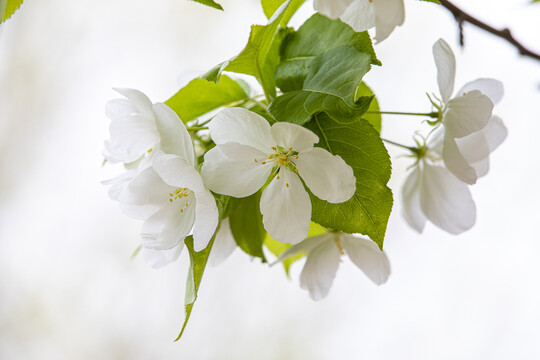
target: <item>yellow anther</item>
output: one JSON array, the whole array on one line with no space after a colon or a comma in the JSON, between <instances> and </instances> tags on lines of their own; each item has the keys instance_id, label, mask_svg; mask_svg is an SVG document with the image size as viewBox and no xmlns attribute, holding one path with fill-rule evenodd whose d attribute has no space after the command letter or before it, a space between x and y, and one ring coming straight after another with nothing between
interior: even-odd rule
<instances>
[{"instance_id":1,"label":"yellow anther","mask_svg":"<svg viewBox=\"0 0 540 360\"><path fill-rule=\"evenodd\" d=\"M273 157L273 155L271 155L267 158L270 159L274 158Z\"/></svg>"},{"instance_id":2,"label":"yellow anther","mask_svg":"<svg viewBox=\"0 0 540 360\"><path fill-rule=\"evenodd\" d=\"M295 172L298 173L298 169L295 168Z\"/></svg>"},{"instance_id":3,"label":"yellow anther","mask_svg":"<svg viewBox=\"0 0 540 360\"><path fill-rule=\"evenodd\" d=\"M168 200L170 201L168 202L173 203L173 200L171 199Z\"/></svg>"},{"instance_id":4,"label":"yellow anther","mask_svg":"<svg viewBox=\"0 0 540 360\"><path fill-rule=\"evenodd\" d=\"M275 151L276 149L276 147L271 147L271 149Z\"/></svg>"},{"instance_id":5,"label":"yellow anther","mask_svg":"<svg viewBox=\"0 0 540 360\"><path fill-rule=\"evenodd\" d=\"M267 163L263 161L261 164L263 164L263 165Z\"/></svg>"},{"instance_id":6,"label":"yellow anther","mask_svg":"<svg viewBox=\"0 0 540 360\"><path fill-rule=\"evenodd\" d=\"M180 212L183 213L183 208L182 209L181 207Z\"/></svg>"},{"instance_id":7,"label":"yellow anther","mask_svg":"<svg viewBox=\"0 0 540 360\"><path fill-rule=\"evenodd\" d=\"M185 204L186 207L189 205L187 201Z\"/></svg>"},{"instance_id":8,"label":"yellow anther","mask_svg":"<svg viewBox=\"0 0 540 360\"><path fill-rule=\"evenodd\" d=\"M278 174L277 179L280 179L280 176Z\"/></svg>"},{"instance_id":9,"label":"yellow anther","mask_svg":"<svg viewBox=\"0 0 540 360\"><path fill-rule=\"evenodd\" d=\"M286 187L289 188L289 184L287 183L286 182Z\"/></svg>"},{"instance_id":10,"label":"yellow anther","mask_svg":"<svg viewBox=\"0 0 540 360\"><path fill-rule=\"evenodd\" d=\"M151 148L147 150L147 153L150 153L154 150Z\"/></svg>"},{"instance_id":11,"label":"yellow anther","mask_svg":"<svg viewBox=\"0 0 540 360\"><path fill-rule=\"evenodd\" d=\"M254 162L257 162L257 159L254 159Z\"/></svg>"},{"instance_id":12,"label":"yellow anther","mask_svg":"<svg viewBox=\"0 0 540 360\"><path fill-rule=\"evenodd\" d=\"M296 155L295 158L298 159L298 155Z\"/></svg>"}]
</instances>

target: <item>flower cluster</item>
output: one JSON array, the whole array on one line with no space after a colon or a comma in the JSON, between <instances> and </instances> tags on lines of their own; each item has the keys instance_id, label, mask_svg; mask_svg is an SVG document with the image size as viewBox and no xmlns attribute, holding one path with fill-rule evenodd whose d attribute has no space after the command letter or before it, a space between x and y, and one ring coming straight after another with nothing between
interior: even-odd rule
<instances>
[{"instance_id":1,"label":"flower cluster","mask_svg":"<svg viewBox=\"0 0 540 360\"><path fill-rule=\"evenodd\" d=\"M503 98L503 83L493 79L479 79L468 83L452 98L456 64L454 55L450 47L442 38L433 45L433 53L438 72L437 77L441 98L431 102L437 110L438 116L432 136L428 141L414 149L414 155L417 159L414 168L406 180L403 189L403 214L409 225L417 231L422 232L427 219L440 228L452 234L458 234L471 228L476 221L476 208L467 184L474 184L478 178L485 175L489 169L489 154L503 142L507 135L507 131L501 119L492 114L493 107Z\"/></svg>"}]
</instances>

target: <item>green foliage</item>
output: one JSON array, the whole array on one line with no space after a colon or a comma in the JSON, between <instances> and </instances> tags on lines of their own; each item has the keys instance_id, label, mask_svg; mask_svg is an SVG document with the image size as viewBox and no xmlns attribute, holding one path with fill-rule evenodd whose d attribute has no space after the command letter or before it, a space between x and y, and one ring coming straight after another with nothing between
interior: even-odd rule
<instances>
[{"instance_id":1,"label":"green foliage","mask_svg":"<svg viewBox=\"0 0 540 360\"><path fill-rule=\"evenodd\" d=\"M363 96L373 96L373 99L368 109L368 112L374 112L372 113L366 113L362 117L372 124L376 130L380 133L381 129L381 121L382 123L379 105L377 99L374 95L373 91L363 82L359 86L356 91L355 100Z\"/></svg>"},{"instance_id":2,"label":"green foliage","mask_svg":"<svg viewBox=\"0 0 540 360\"><path fill-rule=\"evenodd\" d=\"M0 0L0 23L2 23L11 17L15 11L19 9L23 2L23 0Z\"/></svg>"},{"instance_id":3,"label":"green foliage","mask_svg":"<svg viewBox=\"0 0 540 360\"><path fill-rule=\"evenodd\" d=\"M183 122L187 122L222 106L229 106L240 101L245 100L249 98L249 94L244 87L244 85L237 82L225 75L222 75L219 84L198 78L194 79L181 89L173 96L164 103L172 108L179 116Z\"/></svg>"},{"instance_id":4,"label":"green foliage","mask_svg":"<svg viewBox=\"0 0 540 360\"><path fill-rule=\"evenodd\" d=\"M274 76L274 71L279 59L277 51L271 51L273 45L277 47L280 44L274 44L278 28L286 10L292 0L287 0L279 9L266 26L258 25L252 26L248 43L241 53L231 59L219 64L204 75L203 78L211 81L218 82L220 74L224 71L228 71L255 76L262 86L268 101L271 101L276 95Z\"/></svg>"},{"instance_id":5,"label":"green foliage","mask_svg":"<svg viewBox=\"0 0 540 360\"><path fill-rule=\"evenodd\" d=\"M278 242L272 238L267 233L264 242L265 245L271 253L278 257L285 251L293 245ZM307 238L308 238L324 234L327 232L327 229L316 223L312 222L311 221ZM302 258L305 254L301 253L284 260L281 262L283 266L287 276L289 276L289 270L291 265L295 262Z\"/></svg>"},{"instance_id":6,"label":"green foliage","mask_svg":"<svg viewBox=\"0 0 540 360\"><path fill-rule=\"evenodd\" d=\"M194 252L193 241L193 237L191 236L186 237L185 242L190 258L190 266L186 282L185 303L185 319L178 337L174 340L177 341L180 339L184 332L191 314L193 306L197 298L199 288L210 253L213 243L215 235L214 235L206 249L199 252Z\"/></svg>"},{"instance_id":7,"label":"green foliage","mask_svg":"<svg viewBox=\"0 0 540 360\"><path fill-rule=\"evenodd\" d=\"M288 92L276 99L268 109L277 121L289 122L301 125L307 122L314 114L325 112L333 119L341 123L351 123L359 120L369 107L372 97L361 97L354 101L355 92L363 77L370 69L371 58L369 54L363 53L350 46L342 46L319 55L311 62L309 71L301 90Z\"/></svg>"},{"instance_id":8,"label":"green foliage","mask_svg":"<svg viewBox=\"0 0 540 360\"><path fill-rule=\"evenodd\" d=\"M266 262L262 247L266 234L262 221L262 215L259 208L261 194L258 192L248 197L239 199L231 198L230 202L237 202L233 205L234 209L229 216L231 230L234 238L237 244L243 251L252 256L261 258L263 263Z\"/></svg>"},{"instance_id":9,"label":"green foliage","mask_svg":"<svg viewBox=\"0 0 540 360\"><path fill-rule=\"evenodd\" d=\"M272 16L285 1L286 0L261 0L263 10L267 18L271 19ZM291 17L295 14L298 9L306 0L292 0L283 17L281 21L281 26L286 27Z\"/></svg>"},{"instance_id":10,"label":"green foliage","mask_svg":"<svg viewBox=\"0 0 540 360\"><path fill-rule=\"evenodd\" d=\"M222 6L221 5L217 3L212 0L191 0L208 6L216 9L223 10Z\"/></svg>"},{"instance_id":11,"label":"green foliage","mask_svg":"<svg viewBox=\"0 0 540 360\"><path fill-rule=\"evenodd\" d=\"M355 48L359 51L370 55L372 64L377 65L381 64L375 54L370 37L367 32L358 33L338 19L332 20L319 14L315 14L302 25L299 30L291 34L283 41L281 62L276 69L275 77L278 87L283 91L287 91L300 90L309 70L311 62L318 56L333 49L343 46L351 46Z\"/></svg>"},{"instance_id":12,"label":"green foliage","mask_svg":"<svg viewBox=\"0 0 540 360\"><path fill-rule=\"evenodd\" d=\"M353 169L357 184L356 192L352 198L344 203L334 204L321 200L310 193L313 208L312 213L312 220L330 229L338 230L348 233L360 233L367 235L379 245L382 250L388 220L392 207L393 199L391 190L386 186L391 174L391 164L389 155L377 132L372 125L363 119L351 124L341 124L324 114L318 114L306 126L321 138L319 145L334 154L342 157Z\"/></svg>"}]
</instances>

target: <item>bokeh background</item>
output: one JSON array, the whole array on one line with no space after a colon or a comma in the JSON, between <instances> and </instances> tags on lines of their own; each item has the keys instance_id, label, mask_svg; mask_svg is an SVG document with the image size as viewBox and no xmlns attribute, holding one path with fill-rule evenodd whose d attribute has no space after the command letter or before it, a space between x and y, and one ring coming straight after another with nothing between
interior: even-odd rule
<instances>
[{"instance_id":1,"label":"bokeh background","mask_svg":"<svg viewBox=\"0 0 540 360\"><path fill-rule=\"evenodd\" d=\"M294 267L289 281L280 267L263 266L237 250L221 267L207 269L187 331L180 343L173 343L184 317L183 294L189 259L185 251L178 262L158 271L150 268L139 258L129 259L139 240L140 222L125 217L100 183L121 169L102 165L101 147L109 129L103 104L117 96L111 87L139 88L154 101L164 101L192 77L239 52L246 42L251 24L266 22L258 0L221 0L225 13L185 0L77 0L28 0L0 32L0 359L235 359L540 359L540 263L539 204L540 62L523 58L505 42L465 24L465 48L459 49L456 23L448 11L426 2L406 0L406 23L375 49L384 66L372 70L365 79L378 96L383 111L430 111L426 93L438 90L430 46L441 36L455 49L458 66L456 88L480 76L502 79L507 94L495 112L503 118L510 132L506 141L492 156L491 172L471 188L479 212L476 226L464 235L451 236L429 224L421 236L409 228L401 217L400 189L411 161L398 149L389 147L395 168L390 185L397 196L384 245L393 269L388 283L377 288L345 258L328 298L314 303L298 285L299 263ZM540 52L540 6L525 0L455 0L457 4L497 27L510 26L518 39ZM383 136L410 145L412 132L422 128L421 118L393 116L384 118ZM309 0L292 22L298 27L313 11Z\"/></svg>"}]
</instances>

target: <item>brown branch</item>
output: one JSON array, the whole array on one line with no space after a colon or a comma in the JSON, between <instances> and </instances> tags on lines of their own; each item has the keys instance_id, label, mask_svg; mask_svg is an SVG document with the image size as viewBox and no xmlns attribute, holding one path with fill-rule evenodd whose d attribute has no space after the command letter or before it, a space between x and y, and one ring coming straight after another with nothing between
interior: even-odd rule
<instances>
[{"instance_id":1,"label":"brown branch","mask_svg":"<svg viewBox=\"0 0 540 360\"><path fill-rule=\"evenodd\" d=\"M493 27L481 21L462 10L447 0L439 0L441 5L451 12L460 26L460 42L463 46L463 35L461 26L463 22L467 22L480 28L490 33L507 41L517 48L521 55L530 57L540 61L540 54L534 52L525 47L517 40L513 36L510 30L507 28L500 30Z\"/></svg>"}]
</instances>

